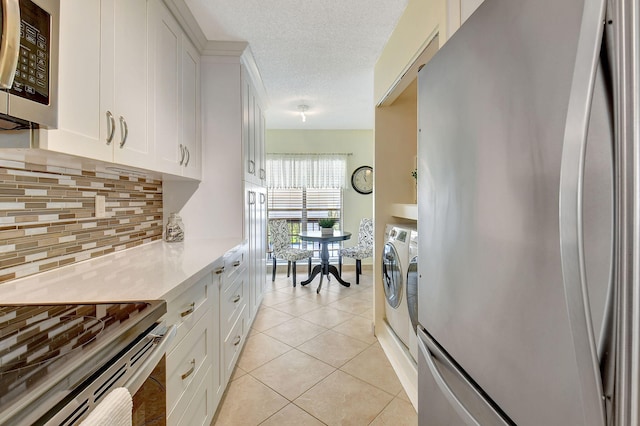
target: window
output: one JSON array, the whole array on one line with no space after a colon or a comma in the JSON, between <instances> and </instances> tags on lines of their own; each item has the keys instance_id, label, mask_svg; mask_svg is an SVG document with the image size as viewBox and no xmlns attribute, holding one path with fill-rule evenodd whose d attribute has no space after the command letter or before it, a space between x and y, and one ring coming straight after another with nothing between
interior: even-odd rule
<instances>
[{"instance_id":1,"label":"window","mask_svg":"<svg viewBox=\"0 0 640 426\"><path fill-rule=\"evenodd\" d=\"M302 241L296 236L301 230L319 230L318 219L328 217L336 217L341 225L342 209L342 189L268 189L268 219L286 219L289 225L292 236L292 246L300 248L314 250L314 257L320 258L319 251L320 245ZM330 257L337 257L337 251L340 247L340 242L329 244Z\"/></svg>"},{"instance_id":2,"label":"window","mask_svg":"<svg viewBox=\"0 0 640 426\"><path fill-rule=\"evenodd\" d=\"M268 203L267 207L269 219L287 219L292 237L291 243L295 247L314 250L314 257L320 257L320 248L319 243L303 242L296 236L300 231L319 230L318 219L329 217L336 217L341 225L342 211L342 189L344 185L346 169L346 154L338 154L320 155L314 154L281 154L267 156ZM330 257L337 257L337 252L341 244L337 242L329 245Z\"/></svg>"}]
</instances>

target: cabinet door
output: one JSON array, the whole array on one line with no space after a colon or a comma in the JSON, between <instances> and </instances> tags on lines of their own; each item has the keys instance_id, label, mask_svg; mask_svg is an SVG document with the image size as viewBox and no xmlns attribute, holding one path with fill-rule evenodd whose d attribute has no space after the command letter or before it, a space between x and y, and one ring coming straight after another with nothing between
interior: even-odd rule
<instances>
[{"instance_id":1,"label":"cabinet door","mask_svg":"<svg viewBox=\"0 0 640 426\"><path fill-rule=\"evenodd\" d=\"M186 176L197 179L201 179L201 156L200 117L200 91L199 87L200 77L199 71L200 67L199 55L197 51L187 38L183 34L182 38L181 61L182 76L181 79L181 132L180 139L182 144L186 149L186 157L183 165L184 169L183 174Z\"/></svg>"},{"instance_id":2,"label":"cabinet door","mask_svg":"<svg viewBox=\"0 0 640 426\"><path fill-rule=\"evenodd\" d=\"M146 168L153 168L154 158L153 146L147 136L147 95L149 91L147 36L148 32L147 9L147 0L103 0L102 30L101 41L104 48L101 52L102 59L101 96L101 112L111 111L115 118L116 126L114 141L114 161L121 164Z\"/></svg>"},{"instance_id":3,"label":"cabinet door","mask_svg":"<svg viewBox=\"0 0 640 426\"><path fill-rule=\"evenodd\" d=\"M256 278L255 269L255 231L256 197L256 193L252 184L246 184L246 196L245 227L246 233L245 237L248 242L248 271L249 293L249 313L250 319L253 319L255 312L255 296L256 292L255 287Z\"/></svg>"},{"instance_id":4,"label":"cabinet door","mask_svg":"<svg viewBox=\"0 0 640 426\"><path fill-rule=\"evenodd\" d=\"M149 128L149 138L155 143L156 153L156 168L160 171L177 175L181 174L181 165L185 158L185 152L179 144L180 136L180 88L181 75L180 63L182 31L177 22L162 2L155 1L149 3L149 24L150 28L149 37L149 76L152 88L150 93L148 106L150 119Z\"/></svg>"},{"instance_id":5,"label":"cabinet door","mask_svg":"<svg viewBox=\"0 0 640 426\"><path fill-rule=\"evenodd\" d=\"M257 182L261 185L266 185L266 166L265 159L264 138L265 128L264 115L262 107L259 102L258 98L254 97L254 115L255 126L254 145L256 168L256 176Z\"/></svg>"},{"instance_id":6,"label":"cabinet door","mask_svg":"<svg viewBox=\"0 0 640 426\"><path fill-rule=\"evenodd\" d=\"M266 256L267 234L267 192L265 187L260 187L257 193L256 224L256 247L255 254L256 266L255 270L256 278L256 296L255 301L256 309L260 306L263 296L266 283Z\"/></svg>"},{"instance_id":7,"label":"cabinet door","mask_svg":"<svg viewBox=\"0 0 640 426\"><path fill-rule=\"evenodd\" d=\"M242 96L243 110L243 126L242 130L243 148L243 157L245 161L245 179L253 183L257 174L256 168L255 147L255 103L253 89L250 81L246 73L243 68L243 74L242 78L243 84Z\"/></svg>"},{"instance_id":8,"label":"cabinet door","mask_svg":"<svg viewBox=\"0 0 640 426\"><path fill-rule=\"evenodd\" d=\"M112 148L101 134L101 126L105 136L109 118L100 112L101 38L101 3L97 0L66 0L60 3L60 31L58 96L58 130L40 130L40 148L106 161L112 161Z\"/></svg>"}]
</instances>

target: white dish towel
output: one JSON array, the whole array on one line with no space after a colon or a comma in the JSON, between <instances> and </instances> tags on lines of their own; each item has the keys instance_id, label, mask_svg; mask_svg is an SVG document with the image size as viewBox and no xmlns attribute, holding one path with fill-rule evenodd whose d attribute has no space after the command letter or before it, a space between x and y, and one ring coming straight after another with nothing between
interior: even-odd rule
<instances>
[{"instance_id":1,"label":"white dish towel","mask_svg":"<svg viewBox=\"0 0 640 426\"><path fill-rule=\"evenodd\" d=\"M132 426L132 417L133 403L131 395L127 388L120 387L113 390L99 403L84 421L79 426Z\"/></svg>"}]
</instances>

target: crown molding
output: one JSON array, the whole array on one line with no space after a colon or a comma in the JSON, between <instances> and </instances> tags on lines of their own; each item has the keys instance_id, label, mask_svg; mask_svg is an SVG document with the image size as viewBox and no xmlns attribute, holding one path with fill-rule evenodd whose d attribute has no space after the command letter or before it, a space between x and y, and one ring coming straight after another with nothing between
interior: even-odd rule
<instances>
[{"instance_id":1,"label":"crown molding","mask_svg":"<svg viewBox=\"0 0 640 426\"><path fill-rule=\"evenodd\" d=\"M207 40L201 51L201 55L206 56L230 56L241 57L247 48L249 43L245 41L225 41Z\"/></svg>"},{"instance_id":2,"label":"crown molding","mask_svg":"<svg viewBox=\"0 0 640 426\"><path fill-rule=\"evenodd\" d=\"M207 41L206 37L184 0L163 0L165 4L181 26L191 41L201 53Z\"/></svg>"},{"instance_id":3,"label":"crown molding","mask_svg":"<svg viewBox=\"0 0 640 426\"><path fill-rule=\"evenodd\" d=\"M169 9L198 50L204 61L207 61L207 58L216 57L238 58L246 70L254 85L255 90L263 103L263 107L267 109L269 103L267 93L265 88L258 68L249 45L247 41L230 41L208 40L184 0L163 0Z\"/></svg>"}]
</instances>

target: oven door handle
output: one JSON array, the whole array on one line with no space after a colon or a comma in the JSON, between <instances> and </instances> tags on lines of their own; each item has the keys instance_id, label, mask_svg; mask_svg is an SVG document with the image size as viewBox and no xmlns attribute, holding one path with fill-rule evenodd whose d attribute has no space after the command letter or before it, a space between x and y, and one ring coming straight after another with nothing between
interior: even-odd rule
<instances>
[{"instance_id":1,"label":"oven door handle","mask_svg":"<svg viewBox=\"0 0 640 426\"><path fill-rule=\"evenodd\" d=\"M155 339L160 337L160 339L153 351L150 355L136 371L135 373L124 385L133 396L146 380L167 351L168 347L176 336L177 330L177 325L172 325L156 334L157 327L151 335L149 336Z\"/></svg>"}]
</instances>

